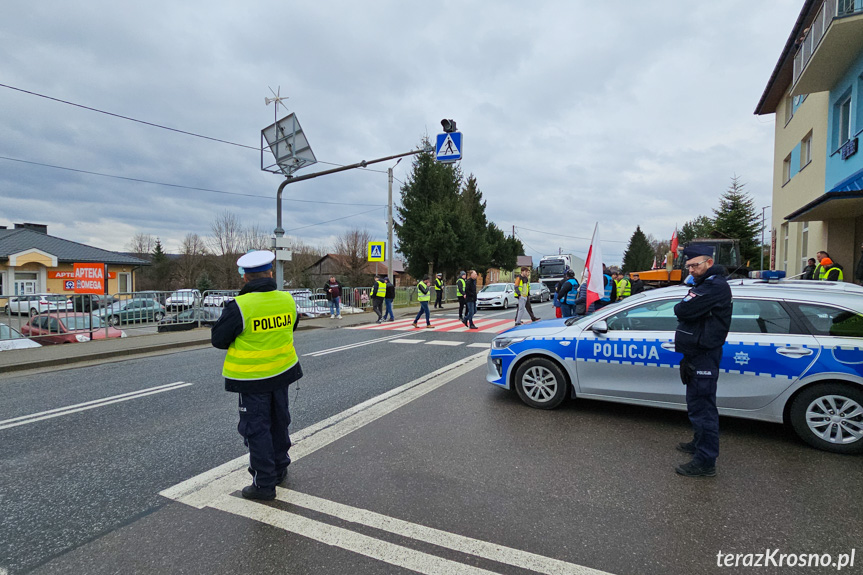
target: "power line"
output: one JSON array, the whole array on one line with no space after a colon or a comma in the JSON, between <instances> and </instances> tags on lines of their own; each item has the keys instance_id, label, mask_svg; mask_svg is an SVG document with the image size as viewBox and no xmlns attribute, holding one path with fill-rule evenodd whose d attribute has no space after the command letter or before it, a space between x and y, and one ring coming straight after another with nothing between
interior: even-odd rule
<instances>
[{"instance_id":1,"label":"power line","mask_svg":"<svg viewBox=\"0 0 863 575\"><path fill-rule=\"evenodd\" d=\"M287 232L291 232L301 230L307 228L325 224L365 214L382 209L378 207L364 212L330 220L296 228L285 230Z\"/></svg>"},{"instance_id":2,"label":"power line","mask_svg":"<svg viewBox=\"0 0 863 575\"><path fill-rule=\"evenodd\" d=\"M229 195L248 197L272 199L271 196L258 195L224 191L205 188L160 182L136 178L127 177L53 165L14 158L4 156L0 156L0 159L44 167L110 178L169 187ZM325 204L330 205L363 206L368 206L385 207L384 204L350 203L340 202L333 202L314 200L305 200L290 198L283 198L283 201L289 201L303 203Z\"/></svg>"},{"instance_id":3,"label":"power line","mask_svg":"<svg viewBox=\"0 0 863 575\"><path fill-rule=\"evenodd\" d=\"M1 87L76 107L118 118L187 135L244 148L254 150L260 152L262 149L256 146L250 146L182 130L129 117L84 105L49 96L9 85L0 84ZM319 163L341 167L345 165L318 160ZM367 171L382 173L387 173L384 171L371 169L367 169Z\"/></svg>"}]
</instances>

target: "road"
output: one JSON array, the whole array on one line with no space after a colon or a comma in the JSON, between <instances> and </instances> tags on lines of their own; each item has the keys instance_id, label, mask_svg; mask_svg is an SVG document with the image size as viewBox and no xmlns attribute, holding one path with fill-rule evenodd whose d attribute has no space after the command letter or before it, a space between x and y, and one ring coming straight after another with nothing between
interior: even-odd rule
<instances>
[{"instance_id":1,"label":"road","mask_svg":"<svg viewBox=\"0 0 863 575\"><path fill-rule=\"evenodd\" d=\"M236 489L249 482L242 463L246 451L236 431L236 396L223 392L219 350L199 349L96 366L1 378L0 447L4 473L0 479L0 569L15 573L235 573L239 571L317 573L613 573L664 574L740 572L717 566L717 553L757 554L774 548L783 553L856 554L858 572L861 565L859 495L863 490L859 459L809 449L778 425L722 418L723 457L715 480L691 480L673 474L680 457L672 447L690 433L685 413L576 400L553 412L528 409L511 394L484 383L484 351L496 328L483 332L374 329L314 329L298 333L297 343L306 375L291 395L295 446L289 477L276 502L266 505L241 500ZM832 572L782 567L756 573ZM541 316L551 317L551 307L535 306ZM78 404L68 412L44 412Z\"/></svg>"}]
</instances>

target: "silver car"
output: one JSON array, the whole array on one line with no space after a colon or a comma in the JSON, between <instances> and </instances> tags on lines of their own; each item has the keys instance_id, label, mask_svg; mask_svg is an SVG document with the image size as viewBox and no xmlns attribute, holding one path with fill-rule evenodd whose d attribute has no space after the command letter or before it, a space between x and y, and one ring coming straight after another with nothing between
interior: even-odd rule
<instances>
[{"instance_id":1,"label":"silver car","mask_svg":"<svg viewBox=\"0 0 863 575\"><path fill-rule=\"evenodd\" d=\"M511 305L516 305L517 301L515 294L514 284L510 283L493 283L485 286L478 292L476 301L478 309L487 308L494 308L496 307L506 309Z\"/></svg>"},{"instance_id":2,"label":"silver car","mask_svg":"<svg viewBox=\"0 0 863 575\"><path fill-rule=\"evenodd\" d=\"M816 448L843 453L863 453L863 286L835 282L732 280L733 310L730 332L725 343L716 400L721 415L790 424L802 439ZM689 287L671 287L637 294L586 317L544 321L508 330L495 337L488 359L487 382L516 391L523 402L535 408L554 409L570 396L681 410L685 410L685 387L680 383L678 365L682 356L674 351L674 333L678 322L672 309L685 295Z\"/></svg>"}]
</instances>

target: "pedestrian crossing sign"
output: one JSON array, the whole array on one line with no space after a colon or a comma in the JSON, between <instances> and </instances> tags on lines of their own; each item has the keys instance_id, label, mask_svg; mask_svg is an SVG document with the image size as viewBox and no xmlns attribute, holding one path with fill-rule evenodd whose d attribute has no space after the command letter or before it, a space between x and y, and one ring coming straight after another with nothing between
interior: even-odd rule
<instances>
[{"instance_id":1,"label":"pedestrian crossing sign","mask_svg":"<svg viewBox=\"0 0 863 575\"><path fill-rule=\"evenodd\" d=\"M368 261L373 262L381 262L385 261L385 251L386 242L368 242Z\"/></svg>"},{"instance_id":2,"label":"pedestrian crossing sign","mask_svg":"<svg viewBox=\"0 0 863 575\"><path fill-rule=\"evenodd\" d=\"M461 132L449 132L437 135L436 144L436 161L443 163L452 163L462 159L462 145L463 141Z\"/></svg>"}]
</instances>

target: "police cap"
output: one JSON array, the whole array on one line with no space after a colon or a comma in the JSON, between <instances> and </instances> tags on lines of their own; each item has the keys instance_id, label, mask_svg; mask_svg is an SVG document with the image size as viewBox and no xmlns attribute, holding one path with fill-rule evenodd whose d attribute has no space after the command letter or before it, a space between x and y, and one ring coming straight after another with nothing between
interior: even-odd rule
<instances>
[{"instance_id":1,"label":"police cap","mask_svg":"<svg viewBox=\"0 0 863 575\"><path fill-rule=\"evenodd\" d=\"M275 255L272 251L259 250L250 252L240 257L237 261L237 265L243 269L245 273L254 273L267 271L273 268L272 263L275 259Z\"/></svg>"},{"instance_id":2,"label":"police cap","mask_svg":"<svg viewBox=\"0 0 863 575\"><path fill-rule=\"evenodd\" d=\"M714 251L713 247L706 245L690 245L683 250L683 254L686 259L692 259L701 256L705 256L712 259L714 256Z\"/></svg>"}]
</instances>

